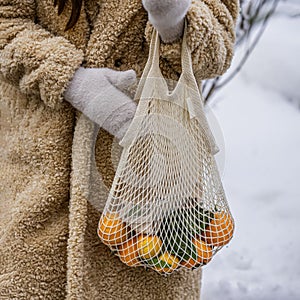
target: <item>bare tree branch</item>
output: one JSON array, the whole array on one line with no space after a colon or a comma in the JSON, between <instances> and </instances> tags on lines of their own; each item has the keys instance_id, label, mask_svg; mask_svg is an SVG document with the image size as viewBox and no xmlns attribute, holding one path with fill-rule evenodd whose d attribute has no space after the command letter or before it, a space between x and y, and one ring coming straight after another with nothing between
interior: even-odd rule
<instances>
[{"instance_id":1,"label":"bare tree branch","mask_svg":"<svg viewBox=\"0 0 300 300\"><path fill-rule=\"evenodd\" d=\"M247 46L237 66L231 72L219 77L205 81L203 85L203 96L206 104L211 100L215 93L234 78L240 71L257 45L265 30L270 19L274 14L278 5L281 0L256 0L254 1L240 0L241 10L240 17L237 25L236 36L236 49L245 46Z\"/></svg>"}]
</instances>

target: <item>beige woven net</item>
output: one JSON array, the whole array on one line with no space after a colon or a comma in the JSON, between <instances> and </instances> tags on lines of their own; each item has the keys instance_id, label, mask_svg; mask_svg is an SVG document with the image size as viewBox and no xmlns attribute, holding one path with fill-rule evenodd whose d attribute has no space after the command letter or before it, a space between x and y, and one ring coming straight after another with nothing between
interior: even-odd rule
<instances>
[{"instance_id":1,"label":"beige woven net","mask_svg":"<svg viewBox=\"0 0 300 300\"><path fill-rule=\"evenodd\" d=\"M123 262L130 266L142 266L151 268L162 274L169 274L182 268L193 269L207 264L216 252L229 242L233 235L234 223L230 213L214 157L217 148L204 114L203 103L192 69L191 55L187 46L185 32L182 45L182 73L178 82L173 90L169 92L169 85L163 77L159 68L159 34L154 30L150 47L149 57L137 90L135 97L139 104L133 121L120 144L124 147L108 199L99 223L98 234L103 243L109 246Z\"/></svg>"}]
</instances>

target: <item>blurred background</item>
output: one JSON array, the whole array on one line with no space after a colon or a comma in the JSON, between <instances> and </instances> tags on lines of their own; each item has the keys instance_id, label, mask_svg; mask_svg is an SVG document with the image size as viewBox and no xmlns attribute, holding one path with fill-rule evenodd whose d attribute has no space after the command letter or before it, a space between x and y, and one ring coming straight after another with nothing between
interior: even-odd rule
<instances>
[{"instance_id":1,"label":"blurred background","mask_svg":"<svg viewBox=\"0 0 300 300\"><path fill-rule=\"evenodd\" d=\"M203 268L203 276L201 300L300 300L300 233L300 101L300 0L270 0L254 1L241 1L241 13L237 29L236 54L231 68L224 76L204 82L204 94L208 106L216 118L223 133L225 148L225 168L221 170L223 183L236 225L235 235L227 248L223 248L208 265Z\"/></svg>"}]
</instances>

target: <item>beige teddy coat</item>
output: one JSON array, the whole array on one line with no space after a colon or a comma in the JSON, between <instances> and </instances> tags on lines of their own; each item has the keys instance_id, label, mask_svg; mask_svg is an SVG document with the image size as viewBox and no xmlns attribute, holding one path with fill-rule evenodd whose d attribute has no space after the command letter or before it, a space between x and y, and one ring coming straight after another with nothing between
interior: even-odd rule
<instances>
[{"instance_id":1,"label":"beige teddy coat","mask_svg":"<svg viewBox=\"0 0 300 300\"><path fill-rule=\"evenodd\" d=\"M99 133L96 125L73 109L63 98L63 92L76 69L80 66L100 68L107 67L117 70L134 69L140 77L147 58L152 27L148 22L141 0L85 0L78 23L71 31L63 32L70 13L70 3L66 8L62 16L58 17L52 0L0 0L0 179L0 299L41 299L45 300L68 299L90 300L97 299L171 299L184 300L199 299L201 271L181 271L168 277L163 277L150 270L127 267L102 244L97 236L97 224L111 184L121 150L116 140L101 128ZM192 52L193 66L199 85L201 80L223 74L229 66L233 55L234 29L239 7L237 0L194 0L187 16L188 26L187 40ZM177 79L180 72L180 40L174 43L161 45L161 67L165 77Z\"/></svg>"}]
</instances>

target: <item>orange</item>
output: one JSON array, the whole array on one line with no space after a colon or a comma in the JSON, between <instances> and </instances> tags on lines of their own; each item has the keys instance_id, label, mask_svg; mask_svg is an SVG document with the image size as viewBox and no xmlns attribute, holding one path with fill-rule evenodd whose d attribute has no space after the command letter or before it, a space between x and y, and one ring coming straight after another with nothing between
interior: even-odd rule
<instances>
[{"instance_id":1,"label":"orange","mask_svg":"<svg viewBox=\"0 0 300 300\"><path fill-rule=\"evenodd\" d=\"M118 214L116 213L105 213L107 214L101 216L99 223L98 230L98 235L104 244L111 246L115 246L124 243L127 239L127 229L124 222L120 219Z\"/></svg>"},{"instance_id":2,"label":"orange","mask_svg":"<svg viewBox=\"0 0 300 300\"><path fill-rule=\"evenodd\" d=\"M128 240L124 243L118 246L118 254L120 258L121 261L129 266L136 266L141 265L141 264L138 258L139 256L137 246L137 238L135 237Z\"/></svg>"},{"instance_id":3,"label":"orange","mask_svg":"<svg viewBox=\"0 0 300 300\"><path fill-rule=\"evenodd\" d=\"M153 267L155 270L161 273L170 273L176 269L179 265L179 259L175 256L167 252L165 252L161 255L160 255L157 261L157 262Z\"/></svg>"},{"instance_id":4,"label":"orange","mask_svg":"<svg viewBox=\"0 0 300 300\"><path fill-rule=\"evenodd\" d=\"M233 219L231 217L228 213L223 212L219 212L214 214L214 217L209 224L205 230L205 241L210 245L218 247L226 245L231 239L233 235L234 227Z\"/></svg>"},{"instance_id":5,"label":"orange","mask_svg":"<svg viewBox=\"0 0 300 300\"><path fill-rule=\"evenodd\" d=\"M212 252L212 248L209 246L198 237L197 239L197 237L193 239L192 242L195 246L196 251L197 255L197 259L196 260L191 257L187 260L184 260L182 263L181 261L181 265L187 268L192 268L197 266L201 264L207 264L211 259L213 254Z\"/></svg>"},{"instance_id":6,"label":"orange","mask_svg":"<svg viewBox=\"0 0 300 300\"><path fill-rule=\"evenodd\" d=\"M144 259L150 259L158 255L161 251L162 246L162 242L160 238L156 236L152 235L147 236L143 235L140 235L138 238L138 249L140 257Z\"/></svg>"}]
</instances>

